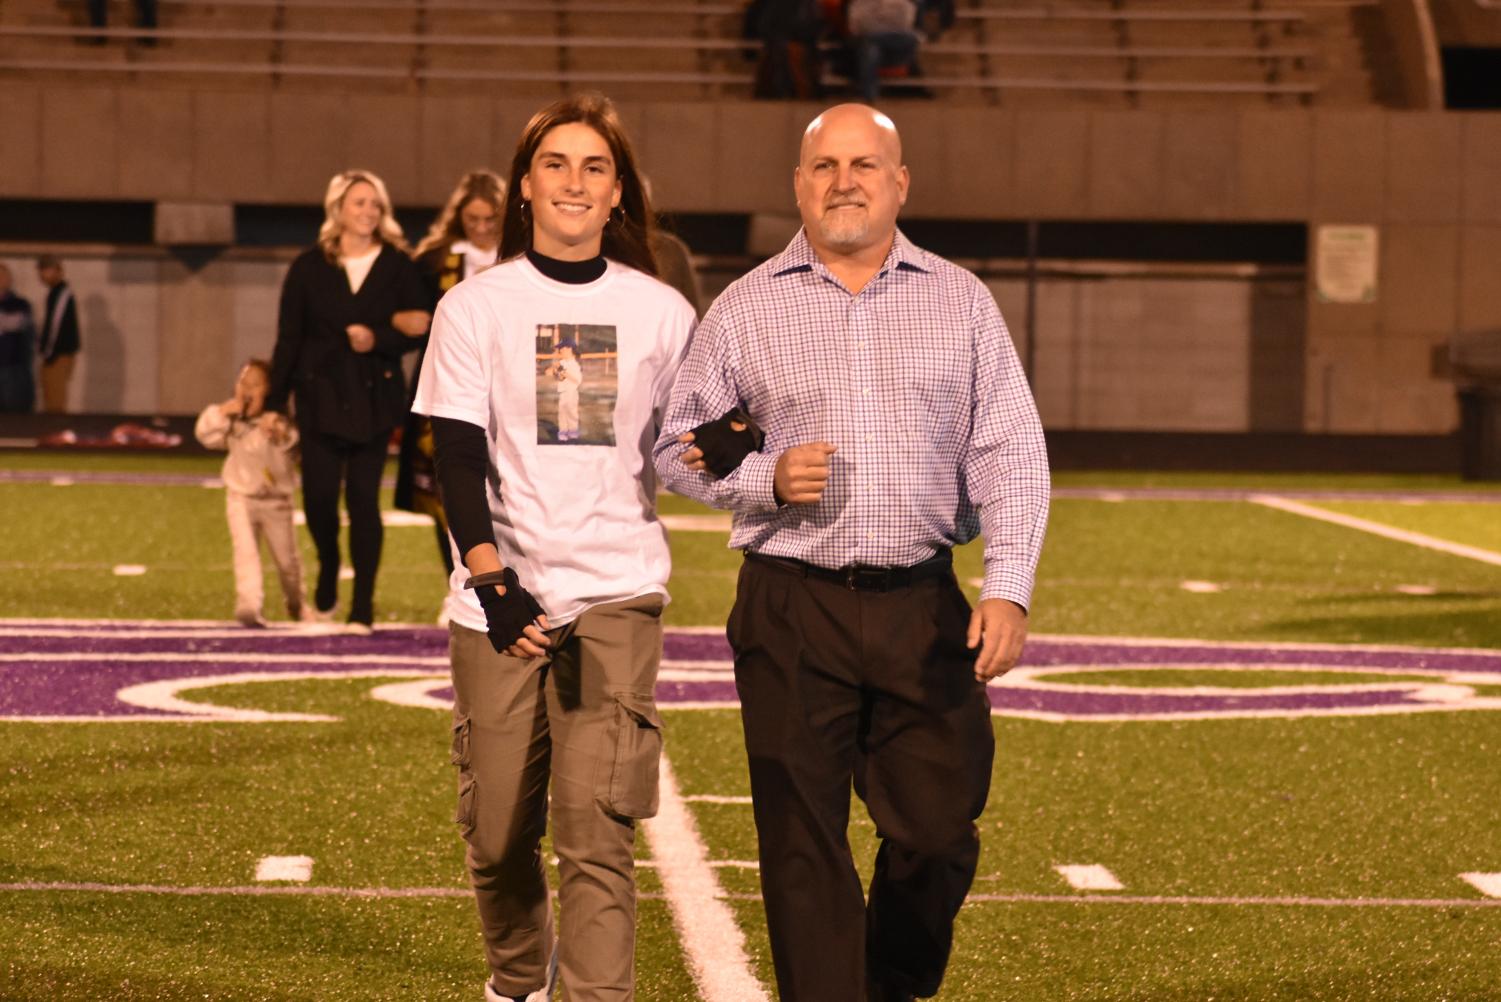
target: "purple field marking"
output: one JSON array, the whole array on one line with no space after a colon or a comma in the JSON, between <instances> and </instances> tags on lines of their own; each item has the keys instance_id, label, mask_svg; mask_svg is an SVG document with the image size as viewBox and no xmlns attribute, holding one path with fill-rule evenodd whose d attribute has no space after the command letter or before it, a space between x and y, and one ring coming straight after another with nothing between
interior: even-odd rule
<instances>
[{"instance_id":1,"label":"purple field marking","mask_svg":"<svg viewBox=\"0 0 1501 1002\"><path fill-rule=\"evenodd\" d=\"M72 717L126 719L157 715L152 710L122 703L115 696L121 689L143 683L247 673L419 672L441 676L447 645L447 631L431 627L392 627L367 637L282 631L234 631L216 623L137 629L123 623L66 627L35 622L36 636L18 622L0 622L7 635L0 635L0 717ZM1034 636L1022 661L1025 666L1276 668L1280 665L1461 672L1501 677L1501 652L1295 645L1257 646ZM1464 708L1415 699L1413 683L1394 682L1345 691L1186 693L1100 691L1086 687L992 686L987 692L997 713L1058 719L1112 718L1169 714L1189 715L1286 714ZM661 703L735 706L735 686L728 676L731 652L720 631L668 631L664 641L664 669L685 662L722 666L723 671L698 679L678 672L658 684ZM435 698L452 698L446 686L430 691Z\"/></svg>"}]
</instances>

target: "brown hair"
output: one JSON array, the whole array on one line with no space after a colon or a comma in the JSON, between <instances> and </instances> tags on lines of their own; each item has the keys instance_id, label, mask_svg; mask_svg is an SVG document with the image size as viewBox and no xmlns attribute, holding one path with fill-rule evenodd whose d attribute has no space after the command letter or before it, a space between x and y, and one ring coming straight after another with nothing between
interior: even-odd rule
<instances>
[{"instance_id":1,"label":"brown hair","mask_svg":"<svg viewBox=\"0 0 1501 1002\"><path fill-rule=\"evenodd\" d=\"M602 235L602 255L654 276L659 272L649 243L654 221L649 198L637 170L633 150L611 99L597 92L585 92L555 101L536 113L522 132L512 163L510 185L506 195L499 256L502 261L521 255L532 246L532 212L523 212L520 178L529 173L531 162L545 135L560 125L582 122L598 133L610 149L621 190L620 215L612 213Z\"/></svg>"},{"instance_id":2,"label":"brown hair","mask_svg":"<svg viewBox=\"0 0 1501 1002\"><path fill-rule=\"evenodd\" d=\"M318 241L326 259L336 265L339 258L339 242L343 229L338 217L344 198L354 185L363 182L372 186L381 205L382 213L375 235L378 242L389 244L405 252L408 246L401 228L394 218L394 210L384 182L375 174L366 170L351 169L341 172L330 179L324 196L325 221L320 227Z\"/></svg>"},{"instance_id":3,"label":"brown hair","mask_svg":"<svg viewBox=\"0 0 1501 1002\"><path fill-rule=\"evenodd\" d=\"M469 172L462 177L438 217L413 253L418 257L437 247L450 245L464 237L461 213L463 207L477 199L488 203L499 217L503 216L506 187L505 181L491 170L480 169Z\"/></svg>"}]
</instances>

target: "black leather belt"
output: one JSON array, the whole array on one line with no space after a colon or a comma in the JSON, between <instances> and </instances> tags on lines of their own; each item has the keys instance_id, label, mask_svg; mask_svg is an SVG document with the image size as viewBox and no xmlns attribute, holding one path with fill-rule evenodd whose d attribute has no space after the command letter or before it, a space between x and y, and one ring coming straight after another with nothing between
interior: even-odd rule
<instances>
[{"instance_id":1,"label":"black leather belt","mask_svg":"<svg viewBox=\"0 0 1501 1002\"><path fill-rule=\"evenodd\" d=\"M889 567L855 564L836 569L826 568L795 559L768 555L747 551L744 556L748 560L781 568L806 577L834 582L852 590L882 592L908 587L920 580L944 576L951 573L952 560L951 551L944 549L932 557L911 566Z\"/></svg>"}]
</instances>

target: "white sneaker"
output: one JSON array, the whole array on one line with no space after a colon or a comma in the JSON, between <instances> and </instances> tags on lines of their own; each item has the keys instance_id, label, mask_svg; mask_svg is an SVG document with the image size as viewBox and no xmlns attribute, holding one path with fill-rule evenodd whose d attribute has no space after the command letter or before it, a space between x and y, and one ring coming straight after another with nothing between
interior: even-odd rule
<instances>
[{"instance_id":1,"label":"white sneaker","mask_svg":"<svg viewBox=\"0 0 1501 1002\"><path fill-rule=\"evenodd\" d=\"M556 990L558 965L558 951L555 946L552 952L548 968L546 982L543 988L528 994L525 998L525 1002L552 1002ZM500 995L487 978L484 988L484 1002L510 1002L510 997Z\"/></svg>"},{"instance_id":2,"label":"white sneaker","mask_svg":"<svg viewBox=\"0 0 1501 1002\"><path fill-rule=\"evenodd\" d=\"M369 636L373 634L373 625L359 622L350 622L345 624L343 632L350 635L363 636Z\"/></svg>"},{"instance_id":3,"label":"white sneaker","mask_svg":"<svg viewBox=\"0 0 1501 1002\"><path fill-rule=\"evenodd\" d=\"M485 984L484 998L485 1002L511 1002L511 997L498 994L488 979ZM551 996L549 989L545 988L528 994L525 998L525 1002L550 1002Z\"/></svg>"}]
</instances>

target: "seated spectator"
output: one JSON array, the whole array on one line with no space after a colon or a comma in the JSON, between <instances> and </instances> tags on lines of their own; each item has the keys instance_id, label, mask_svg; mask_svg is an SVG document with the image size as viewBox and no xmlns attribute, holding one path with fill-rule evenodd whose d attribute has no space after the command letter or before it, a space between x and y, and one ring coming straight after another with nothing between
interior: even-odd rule
<instances>
[{"instance_id":1,"label":"seated spectator","mask_svg":"<svg viewBox=\"0 0 1501 1002\"><path fill-rule=\"evenodd\" d=\"M955 0L918 0L917 26L928 42L937 42L942 34L954 26L957 14Z\"/></svg>"},{"instance_id":2,"label":"seated spectator","mask_svg":"<svg viewBox=\"0 0 1501 1002\"><path fill-rule=\"evenodd\" d=\"M826 25L816 0L750 0L744 16L744 37L760 40L764 45L757 71L754 93L756 97L811 99L821 96L821 66L817 45Z\"/></svg>"},{"instance_id":3,"label":"seated spectator","mask_svg":"<svg viewBox=\"0 0 1501 1002\"><path fill-rule=\"evenodd\" d=\"M919 37L916 30L918 8L914 0L851 0L847 13L849 31L856 56L858 93L863 101L874 104L879 93L879 71L882 66L911 67L917 56Z\"/></svg>"},{"instance_id":4,"label":"seated spectator","mask_svg":"<svg viewBox=\"0 0 1501 1002\"><path fill-rule=\"evenodd\" d=\"M134 0L138 16L139 28L148 29L157 27L157 0ZM88 0L88 7L90 22L93 27L102 28L107 25L109 0Z\"/></svg>"}]
</instances>

